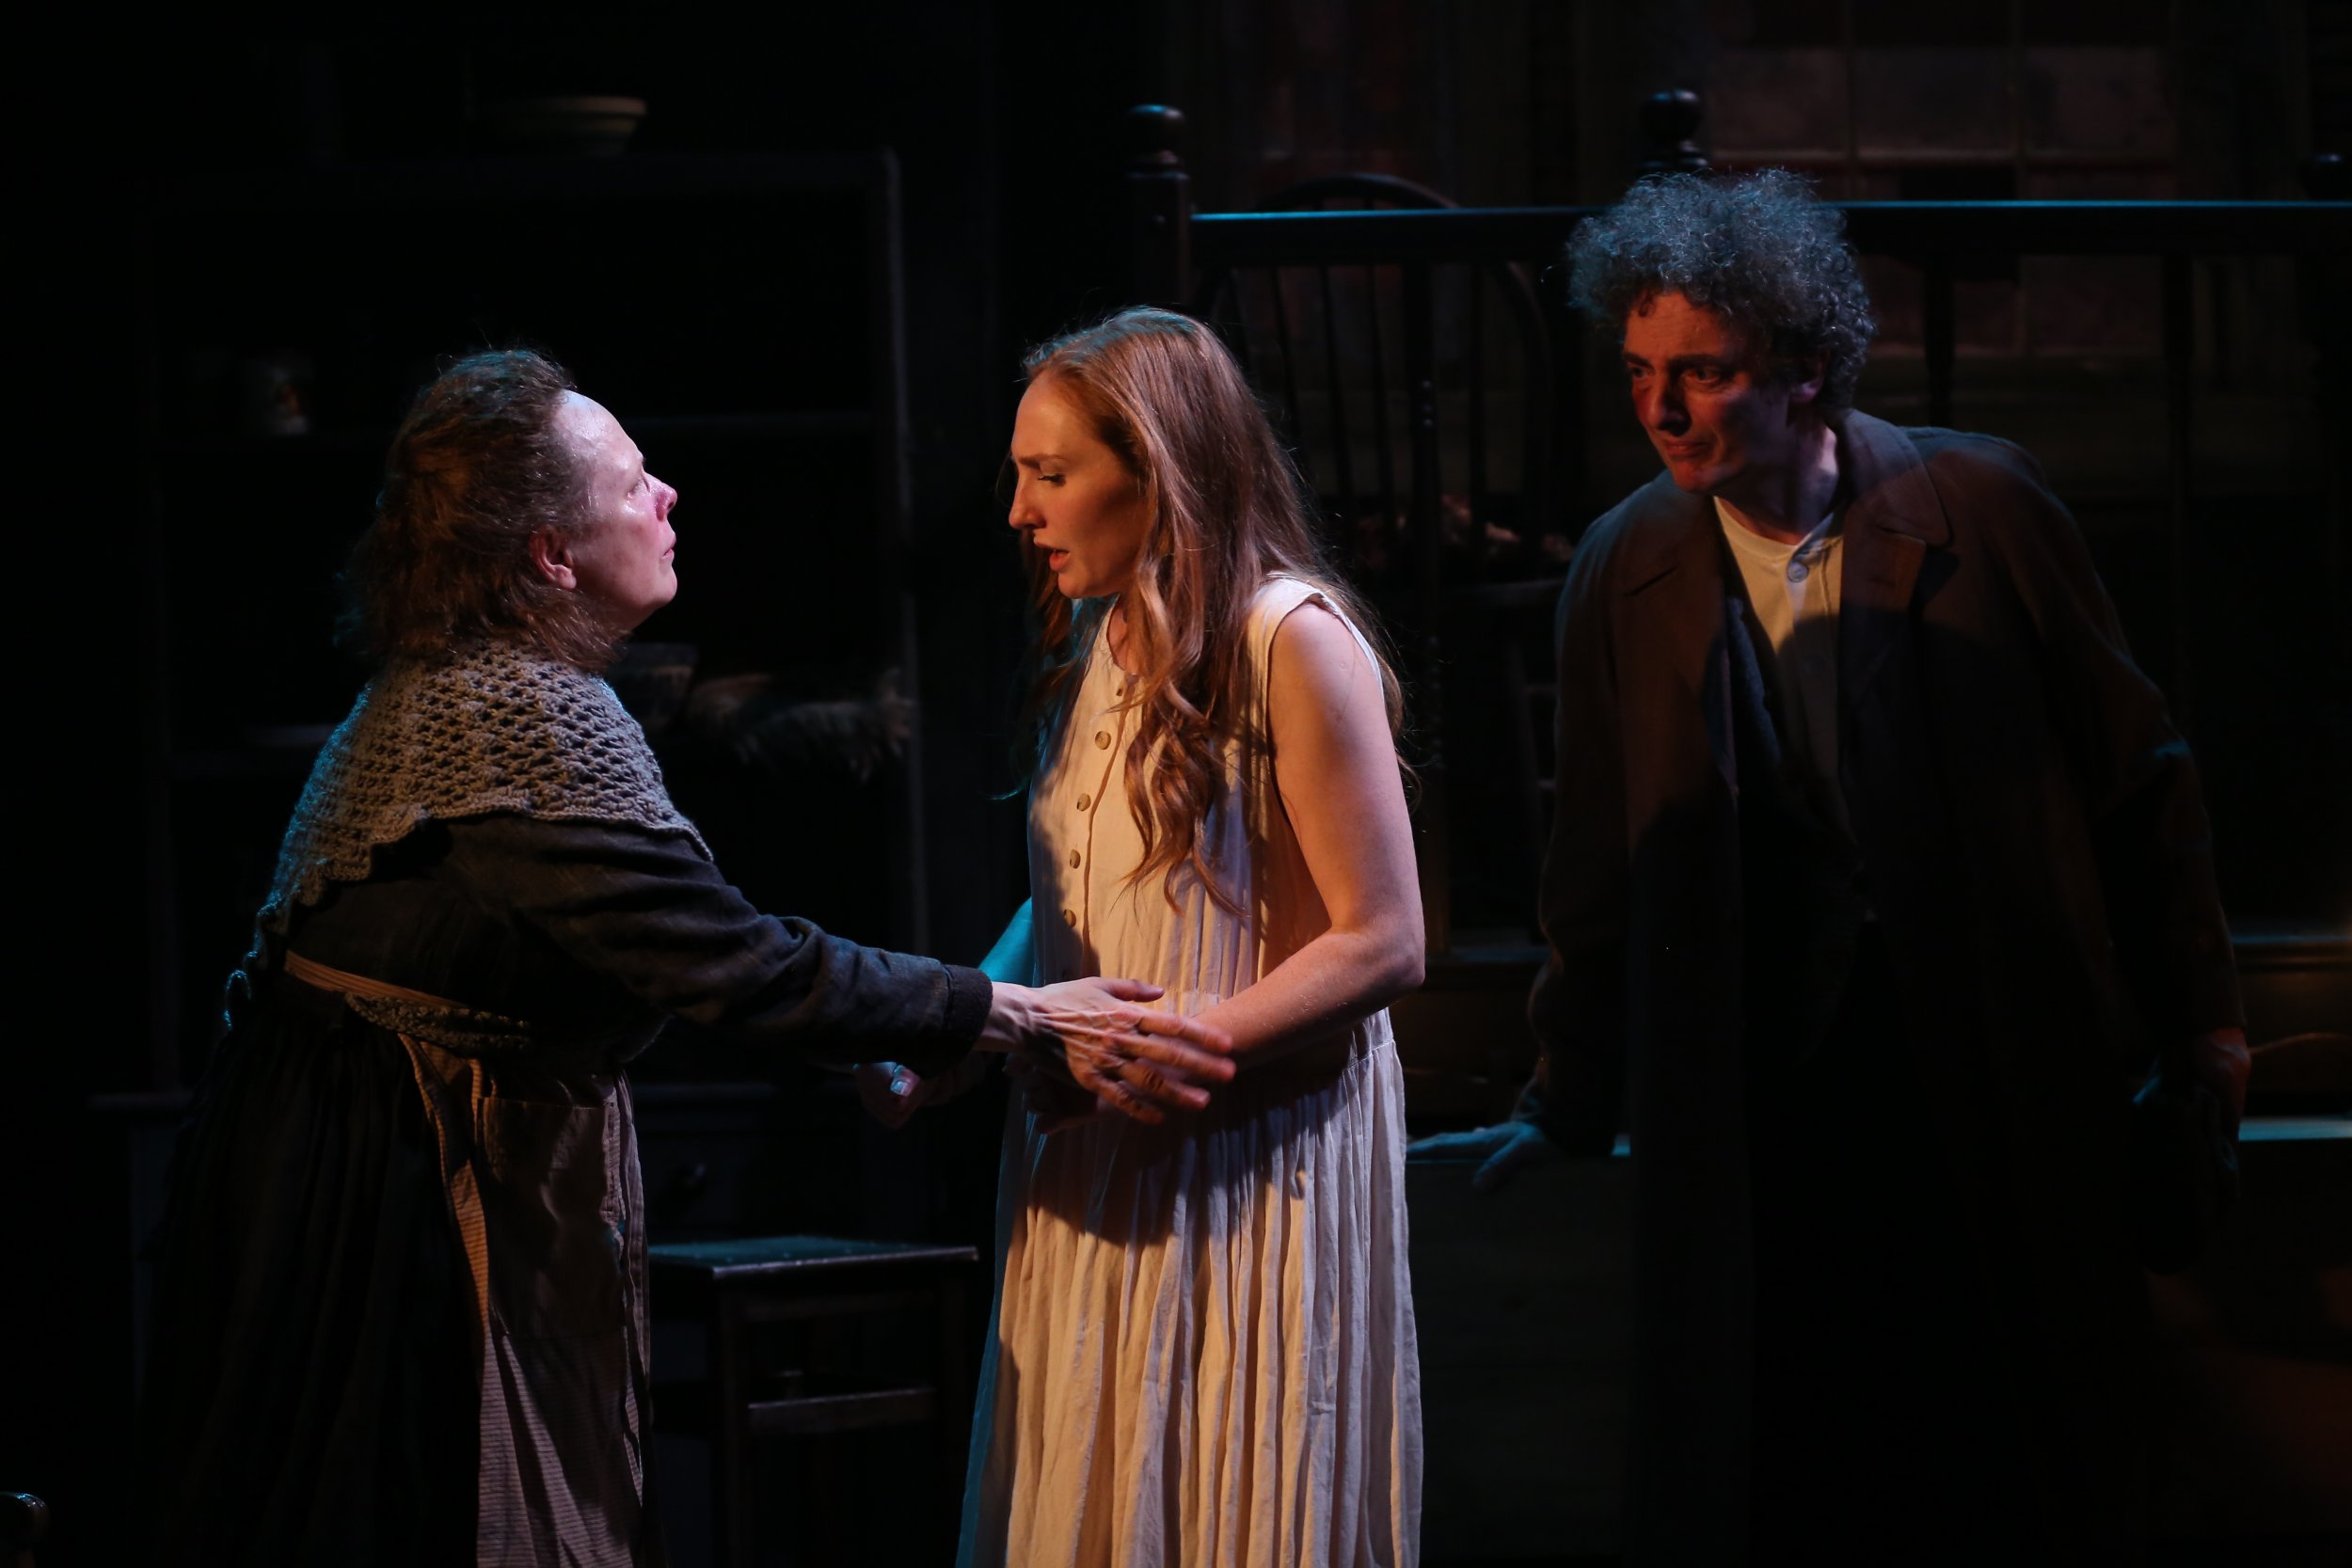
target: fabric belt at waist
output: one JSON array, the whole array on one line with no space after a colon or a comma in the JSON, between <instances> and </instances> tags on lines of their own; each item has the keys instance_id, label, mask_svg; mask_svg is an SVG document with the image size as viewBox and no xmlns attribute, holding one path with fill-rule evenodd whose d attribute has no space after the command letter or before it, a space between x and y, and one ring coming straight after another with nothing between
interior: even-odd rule
<instances>
[{"instance_id":1,"label":"fabric belt at waist","mask_svg":"<svg viewBox=\"0 0 2352 1568\"><path fill-rule=\"evenodd\" d=\"M429 993L334 968L288 950L284 955L282 968L288 976L322 990L367 998L416 1004L438 1008L464 1011L465 1005Z\"/></svg>"}]
</instances>

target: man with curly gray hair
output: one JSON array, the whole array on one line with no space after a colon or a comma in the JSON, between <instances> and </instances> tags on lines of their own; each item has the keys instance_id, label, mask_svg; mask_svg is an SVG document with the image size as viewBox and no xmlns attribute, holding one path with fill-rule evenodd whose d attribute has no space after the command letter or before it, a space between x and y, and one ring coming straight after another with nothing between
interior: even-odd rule
<instances>
[{"instance_id":1,"label":"man with curly gray hair","mask_svg":"<svg viewBox=\"0 0 2352 1568\"><path fill-rule=\"evenodd\" d=\"M1784 169L1767 169L1743 179L1720 182L1686 175L1644 181L1609 213L1580 225L1569 250L1573 302L1596 321L1619 326L1669 294L1715 312L1748 334L1775 375L1794 385L1818 369L1822 384L1812 404L1822 414L1849 409L1877 325L1838 212L1819 202L1806 182Z\"/></svg>"},{"instance_id":2,"label":"man with curly gray hair","mask_svg":"<svg viewBox=\"0 0 2352 1568\"><path fill-rule=\"evenodd\" d=\"M2076 527L2026 452L2001 439L1887 424L1852 407L1874 322L1840 216L1789 173L1651 178L1579 230L1570 247L1575 297L1619 338L1632 406L1664 469L1585 532L1561 601L1556 816L1541 888L1549 958L1530 1005L1545 1060L1519 1122L1454 1140L1488 1157L1483 1186L1548 1148L1598 1153L1629 1130L1635 1187L1635 1355L1627 1530L1631 1561L2098 1561L2138 1531L2149 1422L2134 1348L2146 1309L2142 1262L2180 1261L2180 1246L2134 1179L2132 1094L2155 1063L2165 1096L2204 1108L2212 1136L2187 1145L2197 1175L2223 1188L2248 1057L2195 770L2156 689L2133 663Z\"/></svg>"}]
</instances>

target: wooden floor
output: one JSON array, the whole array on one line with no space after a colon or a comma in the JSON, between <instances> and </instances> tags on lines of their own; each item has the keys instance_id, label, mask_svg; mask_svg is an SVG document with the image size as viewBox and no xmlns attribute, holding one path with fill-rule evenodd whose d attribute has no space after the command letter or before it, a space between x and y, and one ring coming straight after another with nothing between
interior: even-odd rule
<instances>
[{"instance_id":1,"label":"wooden floor","mask_svg":"<svg viewBox=\"0 0 2352 1568\"><path fill-rule=\"evenodd\" d=\"M1412 1164L1406 1168L1416 1319L1422 1366L1424 1433L1423 1547L1427 1563L1606 1561L1618 1548L1627 1405L1628 1277L1630 1240L1630 1165L1626 1159L1547 1162L1485 1196L1470 1191L1470 1164Z\"/></svg>"},{"instance_id":2,"label":"wooden floor","mask_svg":"<svg viewBox=\"0 0 2352 1568\"><path fill-rule=\"evenodd\" d=\"M1470 1164L1414 1164L1407 1172L1425 1424L1424 1545L1427 1566L1610 1562L1620 1546L1630 1159L1541 1164L1489 1196L1469 1192ZM2352 1191L2352 1117L2328 1115L2249 1117L2241 1152L2246 1196L2217 1245L2190 1272L2152 1280L2155 1338L2152 1370L2166 1415L2153 1560L2162 1563L2352 1563L2352 1233L2342 1224L2343 1195Z\"/></svg>"}]
</instances>

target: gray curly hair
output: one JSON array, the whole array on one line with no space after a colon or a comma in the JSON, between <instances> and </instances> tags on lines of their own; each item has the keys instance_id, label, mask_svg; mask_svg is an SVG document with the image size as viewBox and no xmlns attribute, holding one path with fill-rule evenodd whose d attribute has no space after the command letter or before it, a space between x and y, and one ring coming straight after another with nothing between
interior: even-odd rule
<instances>
[{"instance_id":1,"label":"gray curly hair","mask_svg":"<svg viewBox=\"0 0 2352 1568\"><path fill-rule=\"evenodd\" d=\"M1843 215L1816 198L1809 182L1785 169L1770 168L1734 178L1672 174L1645 178L1610 210L1580 224L1569 241L1570 295L1574 305L1621 330L1629 314L1658 294L1673 293L1716 311L1762 347L1776 374L1801 380L1818 360L1826 367L1816 407L1826 413L1848 408L1877 327L1853 253L1845 239Z\"/></svg>"}]
</instances>

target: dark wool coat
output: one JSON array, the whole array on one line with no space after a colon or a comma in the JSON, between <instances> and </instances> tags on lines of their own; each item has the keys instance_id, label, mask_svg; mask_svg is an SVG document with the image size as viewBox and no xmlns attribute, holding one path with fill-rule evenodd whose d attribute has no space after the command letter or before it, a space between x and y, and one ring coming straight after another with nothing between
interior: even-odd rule
<instances>
[{"instance_id":1,"label":"dark wool coat","mask_svg":"<svg viewBox=\"0 0 2352 1568\"><path fill-rule=\"evenodd\" d=\"M2021 1463L2066 1535L2128 1534L2144 1471L2133 1411L2146 1291L2129 1242L2125 1107L2158 1039L2239 1022L2237 990L2194 768L2157 690L2133 663L2077 529L2027 454L2007 442L1936 429L1903 430L1855 412L1836 420L1847 503L1839 623L1840 781L1928 1104L1900 1108L1941 1153L1967 1218L1948 1242L1982 1281L2001 1355L2031 1407ZM1530 1008L1546 1053L1545 1129L1569 1148L1602 1149L1624 1117L1636 1172L1635 1330L1628 1540L1636 1560L1738 1562L1748 1551L1754 1275L1744 984L1753 944L1776 939L1745 912L1722 541L1714 506L1660 475L1589 530L1565 588L1560 619L1557 815L1541 889L1549 959Z\"/></svg>"}]
</instances>

